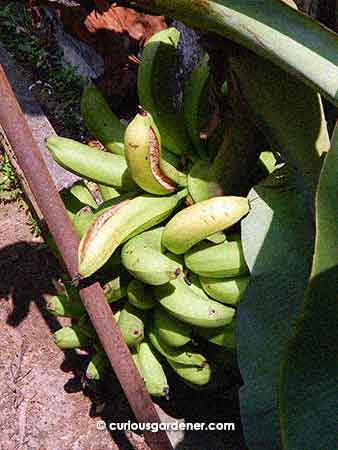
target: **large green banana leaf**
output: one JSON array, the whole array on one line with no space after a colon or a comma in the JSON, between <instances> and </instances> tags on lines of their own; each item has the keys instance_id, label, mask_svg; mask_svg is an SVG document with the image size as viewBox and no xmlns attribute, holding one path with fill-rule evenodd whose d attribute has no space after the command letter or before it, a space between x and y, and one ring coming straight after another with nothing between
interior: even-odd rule
<instances>
[{"instance_id":1,"label":"large green banana leaf","mask_svg":"<svg viewBox=\"0 0 338 450\"><path fill-rule=\"evenodd\" d=\"M293 174L285 185L278 187L271 187L261 184L252 189L249 194L251 210L249 214L242 222L242 239L245 257L252 276L238 309L237 324L238 360L244 384L240 391L240 404L242 421L247 444L250 450L281 449L278 407L278 388L280 367L285 346L288 340L293 333L296 321L299 315L311 267L313 248L314 232L308 197L298 185L297 174Z\"/></svg>"},{"instance_id":2,"label":"large green banana leaf","mask_svg":"<svg viewBox=\"0 0 338 450\"><path fill-rule=\"evenodd\" d=\"M215 1L201 0L196 1L184 0L138 0L137 5L182 21L193 27L216 33L240 44L269 60L288 72L296 75L316 90L322 93L331 102L338 105L338 38L336 34L323 27L317 22L278 0L219 0Z\"/></svg>"},{"instance_id":3,"label":"large green banana leaf","mask_svg":"<svg viewBox=\"0 0 338 450\"><path fill-rule=\"evenodd\" d=\"M283 366L280 389L280 405L283 448L290 450L297 449L316 450L337 449L337 366L338 316L337 294L338 278L338 123L332 139L331 148L325 159L320 177L316 200L316 232L315 249L311 275L302 311L301 319L297 325L296 333L289 346Z\"/></svg>"}]
</instances>

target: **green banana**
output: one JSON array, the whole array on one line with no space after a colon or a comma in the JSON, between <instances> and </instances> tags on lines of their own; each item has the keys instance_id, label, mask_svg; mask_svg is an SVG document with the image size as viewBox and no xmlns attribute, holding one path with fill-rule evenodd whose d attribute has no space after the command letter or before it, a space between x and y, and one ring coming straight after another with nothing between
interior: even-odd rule
<instances>
[{"instance_id":1,"label":"green banana","mask_svg":"<svg viewBox=\"0 0 338 450\"><path fill-rule=\"evenodd\" d=\"M127 295L127 288L128 278L122 273L116 273L114 277L108 282L104 286L104 292L107 299L108 303L113 303L118 301Z\"/></svg>"},{"instance_id":2,"label":"green banana","mask_svg":"<svg viewBox=\"0 0 338 450\"><path fill-rule=\"evenodd\" d=\"M46 139L47 146L56 162L69 171L89 180L111 186L123 191L131 191L137 188L131 177L124 157L120 155L116 155L98 150L70 139L56 136L52 136Z\"/></svg>"},{"instance_id":3,"label":"green banana","mask_svg":"<svg viewBox=\"0 0 338 450\"><path fill-rule=\"evenodd\" d=\"M92 358L87 367L86 372L86 377L90 380L95 381L99 381L109 366L109 361L104 351L98 351Z\"/></svg>"},{"instance_id":4,"label":"green banana","mask_svg":"<svg viewBox=\"0 0 338 450\"><path fill-rule=\"evenodd\" d=\"M85 233L95 218L94 214L90 208L86 207L82 209L73 217L72 223L79 237L81 238Z\"/></svg>"},{"instance_id":5,"label":"green banana","mask_svg":"<svg viewBox=\"0 0 338 450\"><path fill-rule=\"evenodd\" d=\"M151 113L158 128L161 135L163 146L174 153L178 154L189 153L191 148L189 137L184 125L181 114L177 113L174 109L172 103L172 97L168 92L168 87L171 86L170 80L165 77L170 74L170 69L175 62L176 56L176 50L178 43L180 33L174 28L169 28L155 34L149 39L142 52L141 62L139 66L137 84L139 101L143 108Z\"/></svg>"},{"instance_id":6,"label":"green banana","mask_svg":"<svg viewBox=\"0 0 338 450\"><path fill-rule=\"evenodd\" d=\"M71 301L68 297L66 293L60 293L59 295L49 298L47 302L47 310L54 315L61 317L80 318L86 311L83 305L80 301Z\"/></svg>"},{"instance_id":7,"label":"green banana","mask_svg":"<svg viewBox=\"0 0 338 450\"><path fill-rule=\"evenodd\" d=\"M109 151L123 156L124 150L124 140L125 126L121 123L117 117L112 111L105 99L100 92L95 86L91 85L91 86L86 87L81 98L80 108L83 119L87 128L105 147Z\"/></svg>"},{"instance_id":8,"label":"green banana","mask_svg":"<svg viewBox=\"0 0 338 450\"><path fill-rule=\"evenodd\" d=\"M161 241L164 227L160 227L140 234L129 240L122 248L122 263L127 270L137 279L147 284L158 285L166 283L171 280L176 278L182 271L182 266L165 255L161 251Z\"/></svg>"},{"instance_id":9,"label":"green banana","mask_svg":"<svg viewBox=\"0 0 338 450\"><path fill-rule=\"evenodd\" d=\"M210 163L204 159L195 162L190 171L188 175L188 190L193 199L197 203L210 198L222 196L224 195L224 190L220 182L220 178L214 173L215 171L213 165L210 166Z\"/></svg>"},{"instance_id":10,"label":"green banana","mask_svg":"<svg viewBox=\"0 0 338 450\"><path fill-rule=\"evenodd\" d=\"M98 205L97 204L92 194L84 182L85 181L78 181L73 184L69 189L70 193L75 197L81 202L86 205L92 207L90 208L96 209Z\"/></svg>"},{"instance_id":11,"label":"green banana","mask_svg":"<svg viewBox=\"0 0 338 450\"><path fill-rule=\"evenodd\" d=\"M206 92L206 86L207 88L210 73L208 64L210 55L206 54L204 56L194 69L184 88L183 111L185 122L188 132L195 148L202 158L205 153L205 142L203 143L200 136L201 132L201 105Z\"/></svg>"},{"instance_id":12,"label":"green banana","mask_svg":"<svg viewBox=\"0 0 338 450\"><path fill-rule=\"evenodd\" d=\"M149 342L143 341L138 347L138 361L139 367L147 389L150 395L158 397L168 397L169 393L169 388L166 376L163 369L161 364L158 359L156 355L156 351Z\"/></svg>"},{"instance_id":13,"label":"green banana","mask_svg":"<svg viewBox=\"0 0 338 450\"><path fill-rule=\"evenodd\" d=\"M233 318L235 313L235 309L226 306L209 298L200 286L198 279L194 279L187 283L185 277L179 277L179 278L166 284L155 287L155 293L161 305L165 308L167 312L183 322L202 327L216 328L230 323Z\"/></svg>"},{"instance_id":14,"label":"green banana","mask_svg":"<svg viewBox=\"0 0 338 450\"><path fill-rule=\"evenodd\" d=\"M205 238L207 240L215 244L219 244L224 242L226 240L226 236L224 232L220 231L217 232Z\"/></svg>"},{"instance_id":15,"label":"green banana","mask_svg":"<svg viewBox=\"0 0 338 450\"><path fill-rule=\"evenodd\" d=\"M127 290L127 294L129 303L141 310L148 310L154 308L157 302L152 291L151 287L137 280L132 280L129 284Z\"/></svg>"},{"instance_id":16,"label":"green banana","mask_svg":"<svg viewBox=\"0 0 338 450\"><path fill-rule=\"evenodd\" d=\"M188 175L188 190L193 199L196 203L211 198L225 195L229 192L233 191L233 186L227 176L229 169L229 163L228 159L229 155L229 149L236 145L236 139L234 139L234 134L241 134L241 129L236 129L231 132L229 128L224 130L221 142L211 165L208 160L204 159L196 161L192 167ZM247 142L241 145L244 146Z\"/></svg>"},{"instance_id":17,"label":"green banana","mask_svg":"<svg viewBox=\"0 0 338 450\"><path fill-rule=\"evenodd\" d=\"M161 153L161 140L159 132L150 114L145 111L140 111L130 123L126 129L125 138L125 156L130 173L135 183L145 191L152 194L163 195L170 194L176 190L176 184L163 173L160 166L160 162L162 158Z\"/></svg>"},{"instance_id":18,"label":"green banana","mask_svg":"<svg viewBox=\"0 0 338 450\"><path fill-rule=\"evenodd\" d=\"M72 327L64 327L58 330L54 334L54 341L57 346L62 349L71 349L80 348L90 345L91 341L90 337L83 331L81 327L77 325L73 325Z\"/></svg>"},{"instance_id":19,"label":"green banana","mask_svg":"<svg viewBox=\"0 0 338 450\"><path fill-rule=\"evenodd\" d=\"M118 322L121 312L121 310L117 310L113 315L116 322Z\"/></svg>"},{"instance_id":20,"label":"green banana","mask_svg":"<svg viewBox=\"0 0 338 450\"><path fill-rule=\"evenodd\" d=\"M102 184L98 184L98 188L103 202L116 198L120 196L120 194L115 188L111 186L107 186Z\"/></svg>"},{"instance_id":21,"label":"green banana","mask_svg":"<svg viewBox=\"0 0 338 450\"><path fill-rule=\"evenodd\" d=\"M102 202L94 213L95 214L95 218L97 218L110 209L114 206L119 204L125 200L129 200L136 197L140 193L138 192L127 192L110 199Z\"/></svg>"},{"instance_id":22,"label":"green banana","mask_svg":"<svg viewBox=\"0 0 338 450\"><path fill-rule=\"evenodd\" d=\"M275 155L270 151L264 151L260 153L259 160L258 162L264 167L268 174L272 173L279 165L277 163Z\"/></svg>"},{"instance_id":23,"label":"green banana","mask_svg":"<svg viewBox=\"0 0 338 450\"><path fill-rule=\"evenodd\" d=\"M155 327L151 326L150 330L148 330L148 336L151 342L158 352L168 360L176 362L184 365L202 367L207 363L206 358L202 355L195 351L195 349L191 344L187 344L182 347L171 347L166 344L161 340Z\"/></svg>"},{"instance_id":24,"label":"green banana","mask_svg":"<svg viewBox=\"0 0 338 450\"><path fill-rule=\"evenodd\" d=\"M152 196L147 194L123 201L112 207L107 210L94 221L82 238L79 247L79 274L83 277L88 277L103 266L119 245L128 238L140 233L160 223L169 216L185 194L185 191L180 191L177 195L162 197Z\"/></svg>"},{"instance_id":25,"label":"green banana","mask_svg":"<svg viewBox=\"0 0 338 450\"><path fill-rule=\"evenodd\" d=\"M203 367L189 366L180 364L172 360L168 360L169 364L176 373L185 381L189 384L200 386L204 386L208 384L210 380L212 373L210 365L207 362Z\"/></svg>"},{"instance_id":26,"label":"green banana","mask_svg":"<svg viewBox=\"0 0 338 450\"><path fill-rule=\"evenodd\" d=\"M244 277L228 278L216 278L200 277L200 280L202 287L207 294L212 298L223 303L235 306L237 306L242 296L248 285L250 280L250 276L242 276Z\"/></svg>"},{"instance_id":27,"label":"green banana","mask_svg":"<svg viewBox=\"0 0 338 450\"><path fill-rule=\"evenodd\" d=\"M200 276L215 278L230 278L243 275L249 272L244 259L242 244L240 240L236 240L234 241L226 241L223 243L215 245L205 241L198 244L186 253L184 257L185 264L189 270Z\"/></svg>"},{"instance_id":28,"label":"green banana","mask_svg":"<svg viewBox=\"0 0 338 450\"><path fill-rule=\"evenodd\" d=\"M225 326L218 328L209 329L205 328L196 328L195 330L198 335L204 339L216 345L224 347L228 350L234 351L236 347L235 324L235 319L231 323Z\"/></svg>"},{"instance_id":29,"label":"green banana","mask_svg":"<svg viewBox=\"0 0 338 450\"><path fill-rule=\"evenodd\" d=\"M133 361L139 373L142 378L143 379L144 379L141 366L140 364L138 350L139 352L139 346L135 346L136 347L132 347L130 350Z\"/></svg>"},{"instance_id":30,"label":"green banana","mask_svg":"<svg viewBox=\"0 0 338 450\"><path fill-rule=\"evenodd\" d=\"M159 306L154 310L154 327L156 328L158 335L162 342L172 347L178 347L182 346L186 344L191 340L192 332L193 331L191 326L185 323L178 320L169 314L168 315L166 311L163 307Z\"/></svg>"},{"instance_id":31,"label":"green banana","mask_svg":"<svg viewBox=\"0 0 338 450\"><path fill-rule=\"evenodd\" d=\"M143 341L144 337L144 324L140 314L140 310L127 303L121 311L119 315L118 322L118 326L125 341L128 346L134 346L139 343Z\"/></svg>"},{"instance_id":32,"label":"green banana","mask_svg":"<svg viewBox=\"0 0 338 450\"><path fill-rule=\"evenodd\" d=\"M216 197L198 203L184 209L179 212L169 221L165 227L162 238L162 243L167 249L176 254L183 254L193 246L207 237L214 233L230 227L241 219L249 210L248 200L243 197L228 196L226 197Z\"/></svg>"}]
</instances>

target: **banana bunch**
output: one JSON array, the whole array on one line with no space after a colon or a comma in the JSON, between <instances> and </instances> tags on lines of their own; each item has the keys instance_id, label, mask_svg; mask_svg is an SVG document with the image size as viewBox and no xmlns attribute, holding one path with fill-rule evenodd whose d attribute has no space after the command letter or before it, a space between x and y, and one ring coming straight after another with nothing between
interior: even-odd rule
<instances>
[{"instance_id":1,"label":"banana bunch","mask_svg":"<svg viewBox=\"0 0 338 450\"><path fill-rule=\"evenodd\" d=\"M123 338L129 347L135 364L150 394L159 397L169 397L168 371L172 371L188 385L198 387L211 386L218 369L209 348L222 348L227 355L236 351L235 332L236 308L250 280L238 230L239 221L249 212L248 198L227 194L222 174L225 166L224 155L230 138L225 130L222 142L216 136L204 137L202 132L207 100L212 84L206 55L188 80L183 97L184 104L182 114L174 109L166 84L166 65L174 58L179 37L177 29L169 28L150 39L144 49L139 69L138 88L140 104L139 111L126 128L121 124L97 89L93 85L84 90L80 108L88 130L104 145L105 152L63 137L49 137L46 143L55 160L63 167L85 179L61 193L65 207L80 239L78 254L78 271L80 279L94 276L102 284L106 297ZM74 325L59 329L54 335L55 342L62 349L88 348L92 352L86 373L88 379L98 382L109 370L109 363L77 293L71 286L71 279L64 282L65 289L48 301L47 308L53 315L72 318ZM248 178L262 179L273 172L276 161L272 152L264 153L255 174L248 174ZM95 183L101 200L87 188ZM51 249L59 256L51 238L47 236ZM218 141L220 148L211 148Z\"/></svg>"}]
</instances>

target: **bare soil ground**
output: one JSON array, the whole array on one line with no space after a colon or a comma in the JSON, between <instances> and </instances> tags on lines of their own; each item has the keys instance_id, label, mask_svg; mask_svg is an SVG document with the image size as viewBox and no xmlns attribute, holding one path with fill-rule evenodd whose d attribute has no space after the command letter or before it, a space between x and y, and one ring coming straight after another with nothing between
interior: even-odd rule
<instances>
[{"instance_id":1,"label":"bare soil ground","mask_svg":"<svg viewBox=\"0 0 338 450\"><path fill-rule=\"evenodd\" d=\"M25 212L15 203L0 206L0 379L0 450L69 450L99 450L116 448L108 432L96 431L96 418L90 418L90 413L95 416L95 404L85 392L81 380L81 372L86 359L85 355L78 355L74 352L64 354L53 344L52 333L61 326L60 322L47 312L45 297L55 293L54 281L59 277L59 269L52 257L31 234L26 221Z\"/></svg>"}]
</instances>

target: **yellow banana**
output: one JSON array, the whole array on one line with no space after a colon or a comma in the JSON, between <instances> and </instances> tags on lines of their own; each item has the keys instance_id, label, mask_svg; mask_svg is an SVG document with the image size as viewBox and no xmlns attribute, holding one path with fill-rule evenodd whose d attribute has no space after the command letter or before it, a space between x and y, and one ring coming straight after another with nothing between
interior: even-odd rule
<instances>
[{"instance_id":1,"label":"yellow banana","mask_svg":"<svg viewBox=\"0 0 338 450\"><path fill-rule=\"evenodd\" d=\"M145 111L141 111L130 123L126 129L125 138L125 155L129 170L134 181L139 186L145 191L152 194L165 195L176 191L176 183L165 175L162 171L160 165L161 157L161 140L159 132L150 114Z\"/></svg>"},{"instance_id":2,"label":"yellow banana","mask_svg":"<svg viewBox=\"0 0 338 450\"><path fill-rule=\"evenodd\" d=\"M185 192L182 191L175 195L164 197L158 197L145 194L134 198L125 200L117 204L106 210L93 222L81 240L78 253L79 275L83 277L88 277L103 266L119 245L127 239L160 223L170 215L181 199L185 196Z\"/></svg>"},{"instance_id":3,"label":"yellow banana","mask_svg":"<svg viewBox=\"0 0 338 450\"><path fill-rule=\"evenodd\" d=\"M176 254L183 254L196 244L214 233L228 228L240 220L249 210L248 200L243 197L228 196L226 197L216 197L200 202L182 210L175 215L168 223L165 227L162 238L162 243L167 249Z\"/></svg>"}]
</instances>

